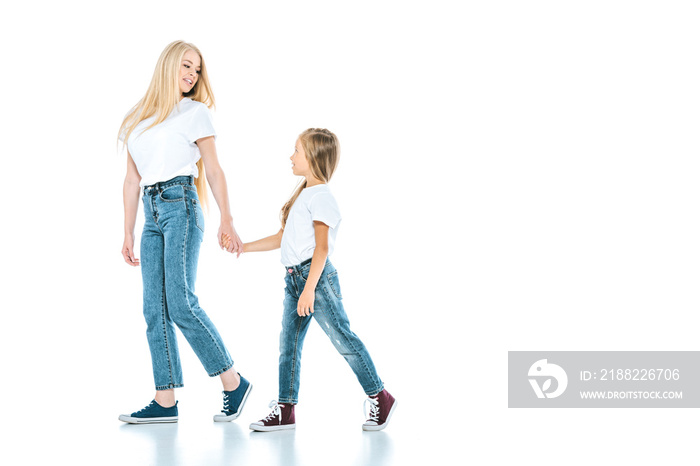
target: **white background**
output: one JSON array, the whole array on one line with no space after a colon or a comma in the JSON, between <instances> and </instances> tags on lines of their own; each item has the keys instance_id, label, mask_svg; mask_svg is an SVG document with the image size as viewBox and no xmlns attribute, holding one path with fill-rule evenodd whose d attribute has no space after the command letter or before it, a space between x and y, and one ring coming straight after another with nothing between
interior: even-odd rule
<instances>
[{"instance_id":1,"label":"white background","mask_svg":"<svg viewBox=\"0 0 700 466\"><path fill-rule=\"evenodd\" d=\"M160 51L177 38L195 43L203 51L216 98L217 149L228 180L235 226L245 242L277 232L279 209L297 184L288 160L298 133L309 127L327 127L340 136L342 159L331 185L344 216L334 255L351 324L369 348L384 382L401 404L383 439L386 463L451 458L470 462L569 463L692 463L695 409L517 410L507 408L507 350L697 350L700 223L698 219L699 19L696 3L671 1L313 2L64 2L10 3L3 8L1 65L4 186L1 368L3 420L17 427L5 437L3 455L20 455L28 462L70 457L77 463L120 461L149 464L157 450L115 419L145 405L152 397L152 377L141 307L141 272L124 264L120 254L123 237L122 185L126 155L117 148L117 130L125 113L144 94ZM247 424L265 415L277 389L277 349L284 278L278 251L235 258L217 250L218 210L210 209L197 286L201 304L219 328L240 371L256 385L237 432L243 450L258 442L247 433ZM307 335L296 441L304 458L334 453L308 441L343 424L359 431L363 393L347 366L315 325ZM208 378L183 338L179 339L187 386L180 390L180 441L190 446L183 464L212 464L216 447L198 454L190 428L220 409L219 382ZM364 436L356 456L334 457L336 464L368 463Z\"/></svg>"}]
</instances>

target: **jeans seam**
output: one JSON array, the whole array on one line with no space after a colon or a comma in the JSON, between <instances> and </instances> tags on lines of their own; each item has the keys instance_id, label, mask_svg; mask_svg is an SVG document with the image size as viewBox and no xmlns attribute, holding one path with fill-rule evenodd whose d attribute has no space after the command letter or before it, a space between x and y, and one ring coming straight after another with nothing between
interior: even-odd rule
<instances>
[{"instance_id":1,"label":"jeans seam","mask_svg":"<svg viewBox=\"0 0 700 466\"><path fill-rule=\"evenodd\" d=\"M327 274L326 274L325 278L328 285L333 293L337 299L342 300L342 294L339 292L340 288L337 292L336 290L332 280L331 281L331 276L333 276L337 277L337 271L334 271Z\"/></svg>"},{"instance_id":2,"label":"jeans seam","mask_svg":"<svg viewBox=\"0 0 700 466\"><path fill-rule=\"evenodd\" d=\"M192 207L194 211L195 223L198 229L203 233L204 233L204 228L200 226L200 217L197 212L197 202L199 202L195 199L191 199L193 205Z\"/></svg>"},{"instance_id":3,"label":"jeans seam","mask_svg":"<svg viewBox=\"0 0 700 466\"><path fill-rule=\"evenodd\" d=\"M296 375L296 366L298 351L298 343L300 331L302 324L303 323L301 319L296 319L297 323L297 328L295 336L295 342L293 355L292 362L292 371L290 379L289 395L289 399L293 400L294 390L294 383Z\"/></svg>"},{"instance_id":4,"label":"jeans seam","mask_svg":"<svg viewBox=\"0 0 700 466\"><path fill-rule=\"evenodd\" d=\"M169 338L168 339L167 328L166 310L167 308L165 290L165 275L163 275L163 280L161 298L161 321L162 321L164 337L166 354L168 362L169 375L170 383L169 385L173 385L173 377L174 369L172 363Z\"/></svg>"},{"instance_id":5,"label":"jeans seam","mask_svg":"<svg viewBox=\"0 0 700 466\"><path fill-rule=\"evenodd\" d=\"M216 371L209 375L212 377L221 374L232 367L233 363L219 345L207 327L202 322L200 318L193 312L189 297L189 291L186 262L187 258L187 239L189 235L190 223L190 209L186 202L187 221L185 231L185 235L183 243L183 255L182 257L184 285L185 301L187 304L188 311L190 314L207 334L218 351L219 354L226 363L224 367L228 366L227 368Z\"/></svg>"}]
</instances>

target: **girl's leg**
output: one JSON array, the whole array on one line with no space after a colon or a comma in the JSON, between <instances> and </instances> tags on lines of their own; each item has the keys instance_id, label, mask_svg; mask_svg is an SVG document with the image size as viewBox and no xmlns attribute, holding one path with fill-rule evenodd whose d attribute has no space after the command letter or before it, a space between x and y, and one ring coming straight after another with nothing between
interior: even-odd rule
<instances>
[{"instance_id":1,"label":"girl's leg","mask_svg":"<svg viewBox=\"0 0 700 466\"><path fill-rule=\"evenodd\" d=\"M289 267L285 280L286 286L283 308L282 329L280 335L279 382L278 401L272 401L270 405L272 412L267 416L259 421L250 424L250 429L262 432L295 429L295 419L294 408L298 401L301 351L310 320L310 317L300 317L297 313L297 304L299 296L304 287L305 281L299 271Z\"/></svg>"},{"instance_id":2,"label":"girl's leg","mask_svg":"<svg viewBox=\"0 0 700 466\"><path fill-rule=\"evenodd\" d=\"M314 308L316 312L312 314L338 351L347 361L367 395L374 396L381 392L385 387L378 375L373 362L365 346L356 334L351 331L349 322L342 303L342 297L337 272L330 262L327 262L316 289L316 295Z\"/></svg>"},{"instance_id":3,"label":"girl's leg","mask_svg":"<svg viewBox=\"0 0 700 466\"><path fill-rule=\"evenodd\" d=\"M298 297L303 289L303 283L296 283L302 279L296 276L287 275L283 310L282 329L280 335L279 384L278 402L288 404L297 404L300 381L300 363L303 344L310 322L310 317L300 317L297 313L297 307Z\"/></svg>"},{"instance_id":4,"label":"girl's leg","mask_svg":"<svg viewBox=\"0 0 700 466\"><path fill-rule=\"evenodd\" d=\"M362 427L365 431L378 431L386 428L395 409L397 404L393 396L385 390L367 350L361 340L350 329L349 322L342 303L342 297L336 270L328 261L316 289L315 313L313 314L338 351L346 360L354 372L368 397L365 403L370 405L369 417Z\"/></svg>"}]
</instances>

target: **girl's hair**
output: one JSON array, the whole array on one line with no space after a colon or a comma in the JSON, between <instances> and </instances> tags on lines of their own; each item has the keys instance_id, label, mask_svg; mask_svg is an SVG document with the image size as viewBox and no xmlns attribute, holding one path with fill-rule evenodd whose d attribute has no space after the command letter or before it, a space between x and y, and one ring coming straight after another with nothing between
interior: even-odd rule
<instances>
[{"instance_id":1,"label":"girl's hair","mask_svg":"<svg viewBox=\"0 0 700 466\"><path fill-rule=\"evenodd\" d=\"M154 121L145 131L161 123L170 115L174 106L179 105L181 94L179 83L179 72L184 55L189 49L195 52L200 56L201 64L199 76L193 88L183 96L205 104L209 109L215 106L214 96L209 81L204 59L200 51L195 45L181 41L174 41L167 46L161 54L156 65L151 82L145 95L129 112L120 126L119 133L125 144L137 125L142 121L151 117L155 117ZM199 175L195 182L201 203L206 207L208 203L203 161L201 157L197 164Z\"/></svg>"},{"instance_id":2,"label":"girl's hair","mask_svg":"<svg viewBox=\"0 0 700 466\"><path fill-rule=\"evenodd\" d=\"M312 173L315 177L324 182L329 182L338 164L340 152L340 148L337 136L328 129L310 128L299 135L299 141L304 151ZM288 216L292 206L302 191L307 185L305 178L297 187L291 197L281 209L280 217L284 229Z\"/></svg>"}]
</instances>

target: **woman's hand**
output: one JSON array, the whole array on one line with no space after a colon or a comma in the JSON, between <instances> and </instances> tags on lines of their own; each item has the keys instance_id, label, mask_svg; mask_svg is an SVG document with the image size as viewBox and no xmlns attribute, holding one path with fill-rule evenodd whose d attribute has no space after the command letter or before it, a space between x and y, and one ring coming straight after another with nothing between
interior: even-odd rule
<instances>
[{"instance_id":1,"label":"woman's hand","mask_svg":"<svg viewBox=\"0 0 700 466\"><path fill-rule=\"evenodd\" d=\"M305 287L303 291L298 300L297 311L298 315L302 317L308 316L314 312L314 308L315 294L314 290L310 290L309 287Z\"/></svg>"},{"instance_id":2,"label":"woman's hand","mask_svg":"<svg viewBox=\"0 0 700 466\"><path fill-rule=\"evenodd\" d=\"M126 263L132 266L140 266L140 260L135 256L134 247L134 235L126 235L124 241L122 250L122 254Z\"/></svg>"},{"instance_id":3,"label":"woman's hand","mask_svg":"<svg viewBox=\"0 0 700 466\"><path fill-rule=\"evenodd\" d=\"M231 222L222 222L217 235L220 247L225 250L231 253L236 253L238 258L242 252L243 254L243 244L236 232Z\"/></svg>"}]
</instances>

